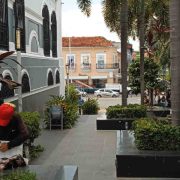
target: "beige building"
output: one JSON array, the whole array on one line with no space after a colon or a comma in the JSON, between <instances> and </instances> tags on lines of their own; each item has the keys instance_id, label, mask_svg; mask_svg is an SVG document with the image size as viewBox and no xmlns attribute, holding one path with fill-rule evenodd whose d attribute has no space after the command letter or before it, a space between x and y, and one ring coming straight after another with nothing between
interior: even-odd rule
<instances>
[{"instance_id":1,"label":"beige building","mask_svg":"<svg viewBox=\"0 0 180 180\"><path fill-rule=\"evenodd\" d=\"M120 66L119 67L120 61L118 58L117 46L116 48L111 41L109 41L103 37L63 37L62 42L62 51L64 62L65 60L64 64L68 65L69 71L69 78L70 82L74 82L80 85L81 87L82 82L93 87L97 87L97 88L106 86L105 85L105 83L112 83L117 82L117 79ZM65 71L65 76L67 79L67 71Z\"/></svg>"}]
</instances>

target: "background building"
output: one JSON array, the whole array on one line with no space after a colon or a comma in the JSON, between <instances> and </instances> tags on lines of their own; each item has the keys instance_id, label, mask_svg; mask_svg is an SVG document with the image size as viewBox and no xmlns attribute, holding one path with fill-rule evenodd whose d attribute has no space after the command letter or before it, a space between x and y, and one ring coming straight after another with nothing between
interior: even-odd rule
<instances>
[{"instance_id":1,"label":"background building","mask_svg":"<svg viewBox=\"0 0 180 180\"><path fill-rule=\"evenodd\" d=\"M118 72L120 60L118 58L117 48L115 47L111 41L109 41L103 37L64 37L62 38L63 42L63 54L64 64L68 64L69 66L69 76L70 82L79 82L79 81L94 87L100 88L105 86L105 83L111 83L115 82L115 77ZM78 84L81 85L80 83Z\"/></svg>"},{"instance_id":2,"label":"background building","mask_svg":"<svg viewBox=\"0 0 180 180\"><path fill-rule=\"evenodd\" d=\"M49 95L64 95L64 68L61 51L62 50L61 39L61 0L4 0L0 2L0 53L6 51L17 51L16 41L17 42L16 31L19 27L21 34L21 63L23 67L21 72L22 82L23 111L34 111L32 110L42 111L44 107L45 102L49 99ZM3 77L17 81L17 65L12 60L8 59L4 61L9 65L2 64L0 71ZM1 89L2 97L7 101L11 101L17 104L17 90L12 90L7 86L3 84ZM9 58L16 59L17 55L16 52Z\"/></svg>"}]
</instances>

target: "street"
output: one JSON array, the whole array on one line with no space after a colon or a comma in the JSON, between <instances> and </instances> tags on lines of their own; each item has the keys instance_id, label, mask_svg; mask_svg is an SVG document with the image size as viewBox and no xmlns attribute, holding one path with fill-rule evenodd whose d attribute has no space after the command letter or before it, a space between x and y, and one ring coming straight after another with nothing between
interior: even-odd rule
<instances>
[{"instance_id":1,"label":"street","mask_svg":"<svg viewBox=\"0 0 180 180\"><path fill-rule=\"evenodd\" d=\"M115 98L113 97L114 98L110 97L104 97L98 98L93 95L89 95L87 96L91 98L95 98L98 99L98 102L101 110L108 108L107 107L119 104L123 103L122 102L122 95L119 95L121 96ZM129 95L128 100L128 104L140 104L140 95L131 95L133 96ZM87 98L87 97L85 98L86 100Z\"/></svg>"}]
</instances>

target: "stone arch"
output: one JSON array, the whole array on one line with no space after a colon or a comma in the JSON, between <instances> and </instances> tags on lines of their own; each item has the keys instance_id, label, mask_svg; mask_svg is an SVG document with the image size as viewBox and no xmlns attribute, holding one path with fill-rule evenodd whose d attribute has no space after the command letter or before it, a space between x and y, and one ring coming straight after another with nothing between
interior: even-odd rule
<instances>
[{"instance_id":1,"label":"stone arch","mask_svg":"<svg viewBox=\"0 0 180 180\"><path fill-rule=\"evenodd\" d=\"M27 70L23 69L22 72L22 93L25 93L30 92L31 88L30 83L31 82L29 76L29 74Z\"/></svg>"},{"instance_id":2,"label":"stone arch","mask_svg":"<svg viewBox=\"0 0 180 180\"><path fill-rule=\"evenodd\" d=\"M4 99L12 97L16 94L14 94L14 89L10 89L8 85L6 83L2 83L1 92L1 98ZM8 70L4 70L2 74L3 78L11 80L13 80L13 78L12 73Z\"/></svg>"},{"instance_id":3,"label":"stone arch","mask_svg":"<svg viewBox=\"0 0 180 180\"><path fill-rule=\"evenodd\" d=\"M54 81L53 76L52 69L49 68L47 72L47 85L50 86L54 84Z\"/></svg>"},{"instance_id":4,"label":"stone arch","mask_svg":"<svg viewBox=\"0 0 180 180\"><path fill-rule=\"evenodd\" d=\"M40 46L39 43L40 45L38 35L35 30L32 30L29 37L29 42L30 52L39 53L39 48ZM32 44L34 39L35 40L37 45L36 48L33 46L35 49L32 49Z\"/></svg>"}]
</instances>

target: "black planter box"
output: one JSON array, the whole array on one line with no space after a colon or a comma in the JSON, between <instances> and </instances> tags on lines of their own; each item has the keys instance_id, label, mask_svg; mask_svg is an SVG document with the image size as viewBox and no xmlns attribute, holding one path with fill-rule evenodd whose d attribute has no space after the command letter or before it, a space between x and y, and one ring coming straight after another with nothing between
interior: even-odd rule
<instances>
[{"instance_id":1,"label":"black planter box","mask_svg":"<svg viewBox=\"0 0 180 180\"><path fill-rule=\"evenodd\" d=\"M131 118L114 119L98 118L97 118L96 121L96 126L97 130L128 130L132 129L132 122L135 120Z\"/></svg>"},{"instance_id":2,"label":"black planter box","mask_svg":"<svg viewBox=\"0 0 180 180\"><path fill-rule=\"evenodd\" d=\"M168 108L156 108L152 109L148 109L147 112L152 113L156 116L159 117L165 117L170 114L170 109Z\"/></svg>"},{"instance_id":3,"label":"black planter box","mask_svg":"<svg viewBox=\"0 0 180 180\"><path fill-rule=\"evenodd\" d=\"M133 132L123 131L117 131L117 142L116 163L116 173L117 177L155 177L180 178L180 152L166 151L141 151L136 148L134 142L134 137L132 133Z\"/></svg>"}]
</instances>

